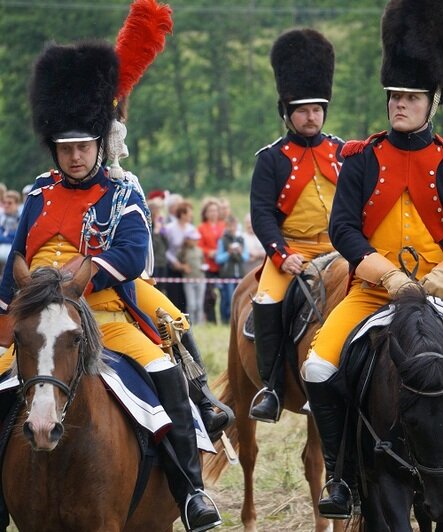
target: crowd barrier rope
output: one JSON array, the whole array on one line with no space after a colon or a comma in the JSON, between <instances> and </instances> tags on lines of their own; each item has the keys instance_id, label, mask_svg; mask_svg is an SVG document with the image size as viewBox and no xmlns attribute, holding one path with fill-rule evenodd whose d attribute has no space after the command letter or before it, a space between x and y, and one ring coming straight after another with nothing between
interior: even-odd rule
<instances>
[{"instance_id":1,"label":"crowd barrier rope","mask_svg":"<svg viewBox=\"0 0 443 532\"><path fill-rule=\"evenodd\" d=\"M192 278L170 277L154 277L155 281L158 283L192 283L227 284L238 283L243 279L239 278Z\"/></svg>"}]
</instances>

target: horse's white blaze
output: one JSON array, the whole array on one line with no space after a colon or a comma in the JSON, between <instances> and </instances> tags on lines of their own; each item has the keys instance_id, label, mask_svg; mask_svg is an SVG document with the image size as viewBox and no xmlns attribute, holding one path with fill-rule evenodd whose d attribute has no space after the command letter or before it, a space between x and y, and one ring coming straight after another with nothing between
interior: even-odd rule
<instances>
[{"instance_id":1,"label":"horse's white blaze","mask_svg":"<svg viewBox=\"0 0 443 532\"><path fill-rule=\"evenodd\" d=\"M41 312L39 324L36 330L44 339L42 347L38 354L38 365L37 369L38 375L53 375L54 365L54 348L57 338L63 333L67 331L76 329L78 325L69 315L65 306L53 303ZM28 421L32 421L33 424L41 427L59 421L57 418L54 386L50 384L45 384L41 385L37 384L35 387L35 391L31 409Z\"/></svg>"}]
</instances>

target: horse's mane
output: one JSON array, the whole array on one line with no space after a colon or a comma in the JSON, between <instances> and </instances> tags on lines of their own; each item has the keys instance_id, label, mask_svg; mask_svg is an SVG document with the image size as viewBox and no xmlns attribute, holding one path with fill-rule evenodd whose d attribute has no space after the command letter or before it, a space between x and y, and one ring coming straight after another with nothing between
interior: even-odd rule
<instances>
[{"instance_id":1,"label":"horse's mane","mask_svg":"<svg viewBox=\"0 0 443 532\"><path fill-rule=\"evenodd\" d=\"M10 313L14 320L18 322L28 317L39 313L53 303L58 303L62 305L65 300L62 289L62 284L72 279L73 274L49 267L42 267L33 271L31 275L31 281L17 292L9 308ZM84 336L83 349L82 353L86 374L98 374L102 365L102 351L101 334L97 324L84 298L78 299Z\"/></svg>"},{"instance_id":2,"label":"horse's mane","mask_svg":"<svg viewBox=\"0 0 443 532\"><path fill-rule=\"evenodd\" d=\"M441 390L443 386L443 358L435 355L423 356L416 356L422 353L434 353L443 354L443 318L424 294L416 294L406 293L394 301L395 307L395 313L390 326L386 328L385 335L389 334L395 337L407 357L397 368L403 383L418 390L434 391Z\"/></svg>"}]
</instances>

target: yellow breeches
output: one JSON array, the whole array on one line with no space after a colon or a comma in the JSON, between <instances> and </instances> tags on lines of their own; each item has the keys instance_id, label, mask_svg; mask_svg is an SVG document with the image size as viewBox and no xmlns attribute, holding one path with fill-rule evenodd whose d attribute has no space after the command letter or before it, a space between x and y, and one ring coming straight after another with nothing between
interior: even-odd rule
<instances>
[{"instance_id":1,"label":"yellow breeches","mask_svg":"<svg viewBox=\"0 0 443 532\"><path fill-rule=\"evenodd\" d=\"M186 330L188 330L190 326L186 318L178 308L159 290L156 287L141 279L136 279L135 282L137 306L146 314L150 316L152 320L156 323L156 310L160 307L166 311L175 320L182 318Z\"/></svg>"},{"instance_id":2,"label":"yellow breeches","mask_svg":"<svg viewBox=\"0 0 443 532\"><path fill-rule=\"evenodd\" d=\"M312 343L311 348L318 356L338 367L342 348L349 334L358 323L384 305L390 302L387 291L382 287L368 288L360 279L354 279L352 283L351 288L347 296L332 310L325 323L317 332Z\"/></svg>"},{"instance_id":3,"label":"yellow breeches","mask_svg":"<svg viewBox=\"0 0 443 532\"><path fill-rule=\"evenodd\" d=\"M275 302L279 302L283 300L287 289L294 276L283 272L275 266L269 257L266 260L260 279L256 297L255 300L259 303L262 298L266 296ZM289 241L288 244L291 249L304 256L305 261L309 262L316 257L321 254L330 252L334 250L330 243L308 243L301 241Z\"/></svg>"},{"instance_id":4,"label":"yellow breeches","mask_svg":"<svg viewBox=\"0 0 443 532\"><path fill-rule=\"evenodd\" d=\"M113 321L106 323L100 324L99 327L102 334L102 343L106 348L126 354L139 362L141 365L145 366L150 362L154 360L165 356L165 354L159 345L155 344L139 329L130 322ZM13 346L10 346L0 358L0 375L9 368L14 360L13 353Z\"/></svg>"},{"instance_id":5,"label":"yellow breeches","mask_svg":"<svg viewBox=\"0 0 443 532\"><path fill-rule=\"evenodd\" d=\"M124 353L138 361L141 365L145 366L150 362L165 355L162 349L151 341L143 332L134 325L122 308L121 303L110 290L109 292L102 291L96 295L92 294L88 297L88 301L98 322L102 337L103 345L108 349ZM140 279L135 280L137 303L141 310L150 316L154 323L156 323L156 310L159 306L169 313L175 321L181 317L185 328L189 330L189 323L179 309L173 305L167 297L155 287ZM13 350L12 345L0 358L0 374L9 369L13 361Z\"/></svg>"}]
</instances>

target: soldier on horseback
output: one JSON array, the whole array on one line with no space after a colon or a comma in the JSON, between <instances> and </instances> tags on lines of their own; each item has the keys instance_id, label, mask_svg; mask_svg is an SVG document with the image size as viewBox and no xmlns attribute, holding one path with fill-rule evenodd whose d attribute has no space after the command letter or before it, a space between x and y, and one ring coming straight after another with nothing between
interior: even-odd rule
<instances>
[{"instance_id":1,"label":"soldier on horseback","mask_svg":"<svg viewBox=\"0 0 443 532\"><path fill-rule=\"evenodd\" d=\"M281 358L283 327L282 309L284 296L292 279L302 273L305 263L319 255L333 250L327 231L332 203L341 162L340 151L344 141L322 132L331 95L334 66L334 50L332 44L321 34L311 29L290 30L276 39L271 52L271 60L279 96L278 108L287 130L286 136L260 150L252 178L250 201L252 226L268 255L261 271L258 289L253 301L253 312L257 361L260 374L265 387L254 399L249 416L260 421L274 422L279 419L283 401L283 380ZM254 404L259 397L262 402Z\"/></svg>"},{"instance_id":2,"label":"soldier on horseback","mask_svg":"<svg viewBox=\"0 0 443 532\"><path fill-rule=\"evenodd\" d=\"M178 505L186 530L205 531L222 523L219 513L214 504L208 504L202 479L200 459L187 385L181 367L161 349L159 333L138 301L134 282L145 270L150 239L149 215L142 196L131 179L112 177L105 165L106 158L110 156L109 136L116 117L116 98L121 65L114 48L105 41L92 40L64 46L53 44L45 48L35 64L31 86L31 105L35 130L52 156L56 169L40 176L26 203L19 227L0 287L0 314L6 313L14 295L13 260L14 251L24 255L31 271L42 266L65 267L86 256L92 256L92 277L85 291L85 297L100 327L103 345L111 350L126 354L140 363L154 382L159 399L172 422L167 436L175 452L175 459L163 446L159 447L170 490ZM14 355L12 346L2 357L0 373L10 367ZM153 4L166 18L166 27L172 28L169 7ZM8 520L6 509L1 508L0 522Z\"/></svg>"},{"instance_id":3,"label":"soldier on horseback","mask_svg":"<svg viewBox=\"0 0 443 532\"><path fill-rule=\"evenodd\" d=\"M391 129L371 136L365 141L347 143L342 152L345 159L340 175L331 215L330 234L333 245L350 263L351 275L349 293L333 310L315 339L302 371L312 411L322 439L327 472L331 480L328 484L329 492L319 502L320 515L334 518L348 518L352 512L352 491L355 487L355 468L350 451L345 453L342 479L336 473L336 464L345 423L346 404L334 387L342 348L349 334L359 322L393 299L398 293L407 290L426 290L428 294L443 298L443 163L443 138L432 134L432 119L440 103L443 74L440 58L443 52L440 31L443 20L443 9L440 1L427 1L425 10L413 0L391 0L387 6L382 21L383 59L381 80L387 95L387 109ZM414 269L409 264L402 270L400 249L412 245L419 258L416 276L406 274Z\"/></svg>"}]
</instances>

